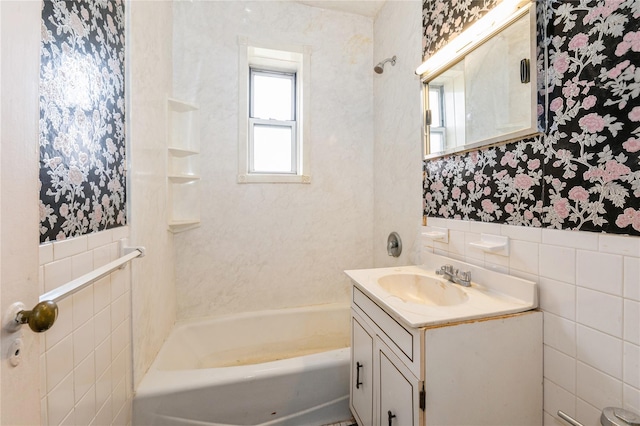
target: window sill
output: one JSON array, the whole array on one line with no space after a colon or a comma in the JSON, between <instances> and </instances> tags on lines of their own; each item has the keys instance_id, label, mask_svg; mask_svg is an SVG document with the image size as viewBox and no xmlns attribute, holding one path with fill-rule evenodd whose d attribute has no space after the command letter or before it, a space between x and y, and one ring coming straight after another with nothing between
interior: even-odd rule
<instances>
[{"instance_id":1,"label":"window sill","mask_svg":"<svg viewBox=\"0 0 640 426\"><path fill-rule=\"evenodd\" d=\"M273 174L240 174L237 178L237 182L242 184L247 183L294 183L309 184L311 180L311 177L307 175L295 175Z\"/></svg>"}]
</instances>

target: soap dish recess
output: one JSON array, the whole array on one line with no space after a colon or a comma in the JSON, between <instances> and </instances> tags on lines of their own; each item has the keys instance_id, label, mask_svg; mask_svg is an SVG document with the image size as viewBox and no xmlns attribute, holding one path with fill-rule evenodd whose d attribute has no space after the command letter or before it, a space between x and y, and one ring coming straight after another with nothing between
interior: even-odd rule
<instances>
[{"instance_id":1,"label":"soap dish recess","mask_svg":"<svg viewBox=\"0 0 640 426\"><path fill-rule=\"evenodd\" d=\"M481 250L485 252L499 255L508 256L509 254L509 244L508 237L504 236L500 236L488 234L481 234L481 238L480 241L470 242L469 245L477 249Z\"/></svg>"},{"instance_id":2,"label":"soap dish recess","mask_svg":"<svg viewBox=\"0 0 640 426\"><path fill-rule=\"evenodd\" d=\"M445 243L449 243L449 230L446 228L431 226L425 226L420 234L424 237L434 241Z\"/></svg>"}]
</instances>

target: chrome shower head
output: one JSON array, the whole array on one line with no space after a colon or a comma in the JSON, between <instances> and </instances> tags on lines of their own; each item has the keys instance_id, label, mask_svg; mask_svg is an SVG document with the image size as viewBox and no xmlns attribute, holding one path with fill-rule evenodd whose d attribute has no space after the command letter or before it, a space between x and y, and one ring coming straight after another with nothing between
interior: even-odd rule
<instances>
[{"instance_id":1,"label":"chrome shower head","mask_svg":"<svg viewBox=\"0 0 640 426\"><path fill-rule=\"evenodd\" d=\"M380 62L374 67L374 71L378 74L382 74L384 70L384 67L385 63L390 62L392 66L395 66L396 62L396 57L395 54L392 58L388 58Z\"/></svg>"}]
</instances>

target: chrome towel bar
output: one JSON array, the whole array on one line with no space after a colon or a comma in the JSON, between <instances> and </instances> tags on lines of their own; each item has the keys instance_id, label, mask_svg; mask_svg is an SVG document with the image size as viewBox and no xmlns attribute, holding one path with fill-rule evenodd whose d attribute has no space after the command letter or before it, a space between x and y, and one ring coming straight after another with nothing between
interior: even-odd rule
<instances>
[{"instance_id":1,"label":"chrome towel bar","mask_svg":"<svg viewBox=\"0 0 640 426\"><path fill-rule=\"evenodd\" d=\"M583 426L581 423L569 416L565 413L560 410L557 413L560 418L564 420L572 426Z\"/></svg>"},{"instance_id":2,"label":"chrome towel bar","mask_svg":"<svg viewBox=\"0 0 640 426\"><path fill-rule=\"evenodd\" d=\"M123 248L124 255L113 261L73 280L64 285L43 294L39 298L40 302L49 300L57 303L61 300L79 291L91 283L104 277L133 259L139 257L143 257L145 253L145 247L127 248Z\"/></svg>"},{"instance_id":3,"label":"chrome towel bar","mask_svg":"<svg viewBox=\"0 0 640 426\"><path fill-rule=\"evenodd\" d=\"M23 324L28 324L31 329L35 332L42 332L48 330L53 324L57 318L58 310L57 303L63 299L81 290L90 284L106 276L115 270L120 268L128 262L138 257L144 257L145 253L145 247L124 247L122 250L123 256L71 281L61 286L43 294L39 298L39 303L31 310L27 310L24 304L20 302L16 302L10 306L5 317L4 327L7 331L12 332L18 331Z\"/></svg>"}]
</instances>

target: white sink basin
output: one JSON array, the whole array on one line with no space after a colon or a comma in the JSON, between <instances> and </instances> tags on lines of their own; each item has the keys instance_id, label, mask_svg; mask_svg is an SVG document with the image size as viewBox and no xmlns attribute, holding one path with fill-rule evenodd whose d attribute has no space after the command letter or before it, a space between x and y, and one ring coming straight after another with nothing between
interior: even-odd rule
<instances>
[{"instance_id":1,"label":"white sink basin","mask_svg":"<svg viewBox=\"0 0 640 426\"><path fill-rule=\"evenodd\" d=\"M432 306L446 306L455 305L468 301L468 295L458 285L425 275L410 273L399 273L383 276L378 279L378 285L391 295L399 298L404 302L408 302Z\"/></svg>"},{"instance_id":2,"label":"white sink basin","mask_svg":"<svg viewBox=\"0 0 640 426\"><path fill-rule=\"evenodd\" d=\"M424 265L354 270L345 271L357 287L397 319L412 327L420 327L512 314L538 308L537 284L531 281L493 271L438 255L430 254L423 258ZM434 272L446 263L462 271L471 271L471 287L465 287L448 281Z\"/></svg>"}]
</instances>

